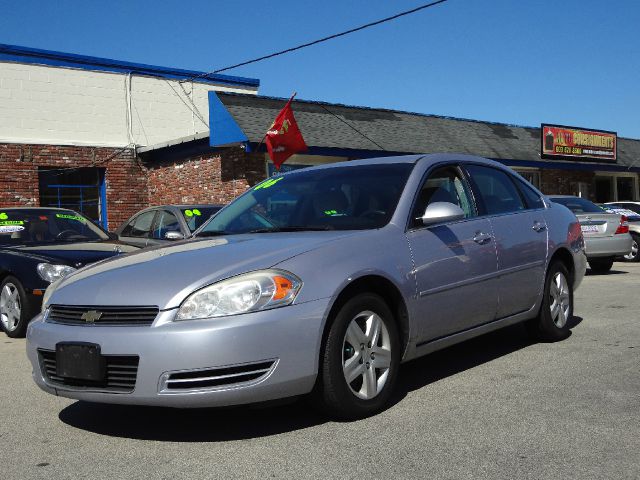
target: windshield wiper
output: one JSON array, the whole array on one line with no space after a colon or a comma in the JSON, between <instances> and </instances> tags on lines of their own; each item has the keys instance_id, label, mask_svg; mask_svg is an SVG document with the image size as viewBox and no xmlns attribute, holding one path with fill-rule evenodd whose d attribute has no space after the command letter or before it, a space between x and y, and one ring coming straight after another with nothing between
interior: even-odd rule
<instances>
[{"instance_id":1,"label":"windshield wiper","mask_svg":"<svg viewBox=\"0 0 640 480\"><path fill-rule=\"evenodd\" d=\"M286 232L311 231L321 231L334 230L334 228L328 225L324 226L287 226L267 228L255 229L246 233L263 233Z\"/></svg>"}]
</instances>

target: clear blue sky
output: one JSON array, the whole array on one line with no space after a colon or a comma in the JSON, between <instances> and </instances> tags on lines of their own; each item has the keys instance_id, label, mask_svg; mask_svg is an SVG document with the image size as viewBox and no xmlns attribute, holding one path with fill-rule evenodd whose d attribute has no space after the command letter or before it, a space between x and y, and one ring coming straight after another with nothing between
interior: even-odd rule
<instances>
[{"instance_id":1,"label":"clear blue sky","mask_svg":"<svg viewBox=\"0 0 640 480\"><path fill-rule=\"evenodd\" d=\"M449 0L448 2L386 24L284 56L225 73L261 79L260 94L287 97L296 90L299 98L535 126L543 122L612 130L624 137L640 138L640 0ZM20 45L181 68L213 70L328 35L421 5L427 0L224 1L214 0L172 1L148 0L70 1L0 0L0 43Z\"/></svg>"}]
</instances>

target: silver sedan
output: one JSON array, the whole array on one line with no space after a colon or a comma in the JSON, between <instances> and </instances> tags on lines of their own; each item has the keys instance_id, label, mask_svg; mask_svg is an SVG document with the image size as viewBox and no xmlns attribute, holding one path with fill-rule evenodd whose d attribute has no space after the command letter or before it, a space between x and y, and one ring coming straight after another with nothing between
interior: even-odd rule
<instances>
[{"instance_id":1,"label":"silver sedan","mask_svg":"<svg viewBox=\"0 0 640 480\"><path fill-rule=\"evenodd\" d=\"M573 212L580 222L585 241L585 249L589 266L595 273L607 273L612 267L616 257L628 255L632 249L632 237L630 236L628 218L618 213L610 213L586 199L567 195L550 197L551 201L565 206Z\"/></svg>"},{"instance_id":2,"label":"silver sedan","mask_svg":"<svg viewBox=\"0 0 640 480\"><path fill-rule=\"evenodd\" d=\"M542 194L511 170L493 161L465 155L419 155L355 161L300 170L259 183L217 214L197 232L194 240L132 254L84 268L52 285L45 294L43 311L29 326L27 348L36 384L50 394L95 402L186 407L233 405L310 394L335 418L353 419L376 413L389 402L401 363L505 326L523 321L536 338L559 341L568 335L573 309L573 292L584 276L586 265L583 237L576 217L564 207L547 203Z\"/></svg>"}]
</instances>

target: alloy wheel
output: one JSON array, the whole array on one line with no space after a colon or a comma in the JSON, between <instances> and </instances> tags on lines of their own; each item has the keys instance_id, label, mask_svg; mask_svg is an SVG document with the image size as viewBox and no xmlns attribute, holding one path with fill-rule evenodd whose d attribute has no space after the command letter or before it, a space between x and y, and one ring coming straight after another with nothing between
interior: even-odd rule
<instances>
[{"instance_id":1,"label":"alloy wheel","mask_svg":"<svg viewBox=\"0 0 640 480\"><path fill-rule=\"evenodd\" d=\"M565 276L562 272L556 272L551 282L549 294L550 296L550 306L551 318L554 324L559 328L563 328L566 324L569 318L570 306L570 295L568 283Z\"/></svg>"},{"instance_id":2,"label":"alloy wheel","mask_svg":"<svg viewBox=\"0 0 640 480\"><path fill-rule=\"evenodd\" d=\"M0 320L3 326L6 331L13 331L17 328L20 321L22 308L18 288L12 283L6 283L0 293Z\"/></svg>"},{"instance_id":3,"label":"alloy wheel","mask_svg":"<svg viewBox=\"0 0 640 480\"><path fill-rule=\"evenodd\" d=\"M373 311L363 311L355 316L349 323L343 342L342 361L344 377L352 393L360 399L369 400L378 395L384 387L388 379L391 363L391 341L388 329L383 319Z\"/></svg>"}]
</instances>

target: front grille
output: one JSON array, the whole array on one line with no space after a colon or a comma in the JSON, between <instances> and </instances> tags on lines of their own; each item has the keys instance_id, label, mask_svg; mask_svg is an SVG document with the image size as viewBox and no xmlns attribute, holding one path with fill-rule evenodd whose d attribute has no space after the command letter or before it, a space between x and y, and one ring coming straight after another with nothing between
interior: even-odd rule
<instances>
[{"instance_id":1,"label":"front grille","mask_svg":"<svg viewBox=\"0 0 640 480\"><path fill-rule=\"evenodd\" d=\"M47 321L58 323L72 325L131 326L138 326L151 325L155 319L159 312L158 307L154 306L128 307L130 306L85 306L51 305Z\"/></svg>"},{"instance_id":2,"label":"front grille","mask_svg":"<svg viewBox=\"0 0 640 480\"><path fill-rule=\"evenodd\" d=\"M38 349L41 370L45 378L51 385L56 386L77 387L83 389L97 389L123 393L133 392L135 386L139 361L139 356L111 355L104 355L106 362L106 380L103 382L96 382L59 377L56 372L56 351Z\"/></svg>"},{"instance_id":3,"label":"front grille","mask_svg":"<svg viewBox=\"0 0 640 480\"><path fill-rule=\"evenodd\" d=\"M172 373L167 375L164 380L164 389L172 391L208 388L256 382L268 376L275 366L276 362L275 360L261 362L234 366L192 371Z\"/></svg>"}]
</instances>

